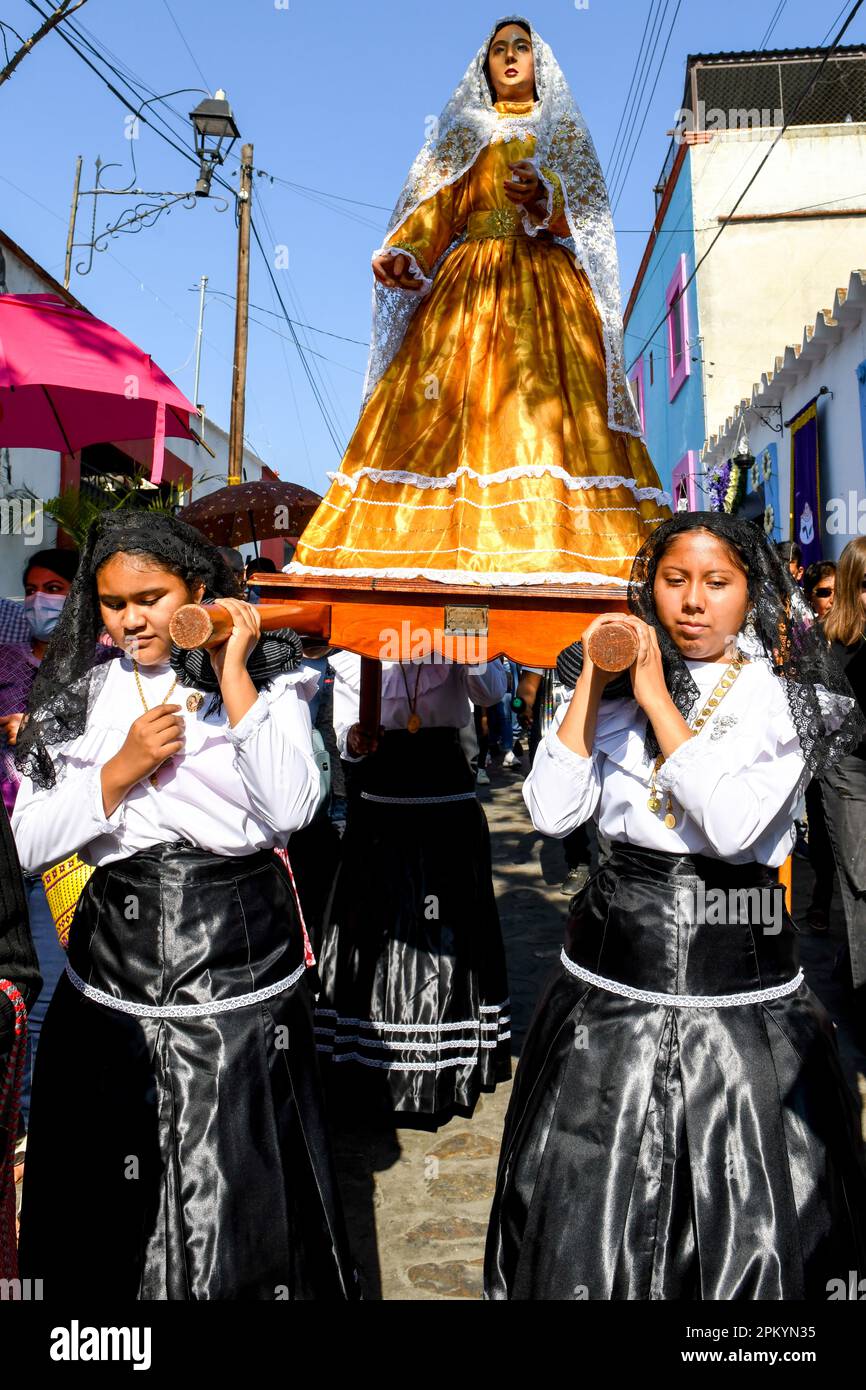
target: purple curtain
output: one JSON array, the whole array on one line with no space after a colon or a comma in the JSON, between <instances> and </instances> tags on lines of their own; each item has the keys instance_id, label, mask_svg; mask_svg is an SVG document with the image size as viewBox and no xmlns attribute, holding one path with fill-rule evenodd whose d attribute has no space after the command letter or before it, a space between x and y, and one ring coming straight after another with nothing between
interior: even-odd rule
<instances>
[{"instance_id":1,"label":"purple curtain","mask_svg":"<svg viewBox=\"0 0 866 1390\"><path fill-rule=\"evenodd\" d=\"M792 523L791 538L801 546L803 567L822 559L821 525L819 505L819 461L817 405L813 402L792 423L791 443L792 449L791 481L792 497Z\"/></svg>"}]
</instances>

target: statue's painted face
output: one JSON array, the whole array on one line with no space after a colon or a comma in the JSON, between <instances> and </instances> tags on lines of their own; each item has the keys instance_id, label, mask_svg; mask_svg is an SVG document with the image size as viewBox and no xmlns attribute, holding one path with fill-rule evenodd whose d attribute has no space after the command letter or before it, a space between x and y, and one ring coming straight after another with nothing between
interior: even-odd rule
<instances>
[{"instance_id":1,"label":"statue's painted face","mask_svg":"<svg viewBox=\"0 0 866 1390\"><path fill-rule=\"evenodd\" d=\"M535 87L535 72L531 37L523 27L515 23L507 23L494 37L488 53L488 69L497 100L523 101L533 99Z\"/></svg>"}]
</instances>

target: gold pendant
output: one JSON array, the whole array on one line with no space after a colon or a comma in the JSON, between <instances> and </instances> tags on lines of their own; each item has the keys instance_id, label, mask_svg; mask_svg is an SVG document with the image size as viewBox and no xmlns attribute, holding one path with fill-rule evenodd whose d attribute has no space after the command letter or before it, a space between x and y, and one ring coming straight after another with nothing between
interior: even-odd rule
<instances>
[{"instance_id":1,"label":"gold pendant","mask_svg":"<svg viewBox=\"0 0 866 1390\"><path fill-rule=\"evenodd\" d=\"M418 714L413 712L410 716L407 722L407 730L411 733L415 733L422 727L422 719Z\"/></svg>"},{"instance_id":2,"label":"gold pendant","mask_svg":"<svg viewBox=\"0 0 866 1390\"><path fill-rule=\"evenodd\" d=\"M656 814L661 808L661 800L656 796L651 796L649 799L647 804L652 813Z\"/></svg>"},{"instance_id":3,"label":"gold pendant","mask_svg":"<svg viewBox=\"0 0 866 1390\"><path fill-rule=\"evenodd\" d=\"M669 829L675 829L677 822L676 817L673 813L669 812L664 816L664 826Z\"/></svg>"},{"instance_id":4,"label":"gold pendant","mask_svg":"<svg viewBox=\"0 0 866 1390\"><path fill-rule=\"evenodd\" d=\"M203 705L203 695L199 693L188 695L186 702L186 707L189 712L196 712Z\"/></svg>"}]
</instances>

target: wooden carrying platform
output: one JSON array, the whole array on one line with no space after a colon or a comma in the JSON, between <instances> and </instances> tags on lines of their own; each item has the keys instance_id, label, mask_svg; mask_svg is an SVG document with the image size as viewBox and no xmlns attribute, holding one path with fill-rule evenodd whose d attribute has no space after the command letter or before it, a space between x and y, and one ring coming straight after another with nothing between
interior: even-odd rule
<instances>
[{"instance_id":1,"label":"wooden carrying platform","mask_svg":"<svg viewBox=\"0 0 866 1390\"><path fill-rule=\"evenodd\" d=\"M524 666L553 667L560 651L579 638L598 613L627 612L626 588L604 584L493 587L444 585L433 581L378 578L332 578L316 581L301 576L277 574L253 581L262 602L297 603L297 617L287 618L299 633L362 655L360 724L372 733L380 723L381 660L418 660L433 652L447 660L473 665L503 654ZM792 863L790 856L779 871L789 912L791 907Z\"/></svg>"},{"instance_id":2,"label":"wooden carrying platform","mask_svg":"<svg viewBox=\"0 0 866 1390\"><path fill-rule=\"evenodd\" d=\"M566 585L491 587L476 585L453 586L425 580L333 578L317 581L301 576L275 574L252 581L262 601L297 602L297 620L291 623L303 636L318 636L333 646L376 660L417 660L434 652L444 659L472 665L505 654L523 666L553 667L561 650L580 637L586 626L601 612L627 612L625 588L609 585Z\"/></svg>"}]
</instances>

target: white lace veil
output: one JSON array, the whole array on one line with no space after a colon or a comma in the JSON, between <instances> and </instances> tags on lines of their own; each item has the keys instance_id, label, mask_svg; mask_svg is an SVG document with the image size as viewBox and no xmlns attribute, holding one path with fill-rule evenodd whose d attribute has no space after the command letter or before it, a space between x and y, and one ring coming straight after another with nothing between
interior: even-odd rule
<instances>
[{"instance_id":1,"label":"white lace veil","mask_svg":"<svg viewBox=\"0 0 866 1390\"><path fill-rule=\"evenodd\" d=\"M555 239L573 253L587 276L602 320L606 354L608 389L608 419L611 428L641 437L640 425L625 374L617 249L606 187L589 131L552 51L524 18L509 15L495 25L466 71L415 160L389 222L387 237L391 236L423 202L460 177L472 166L481 150L491 141L536 136L535 165L552 169L560 178L571 237ZM531 31L538 102L529 115L504 118L496 113L484 68L492 37L503 23L517 22ZM418 291L386 288L377 283L374 290L371 349L364 389L364 404L398 351L422 296ZM437 268L463 237L454 240L430 272L435 277Z\"/></svg>"}]
</instances>

